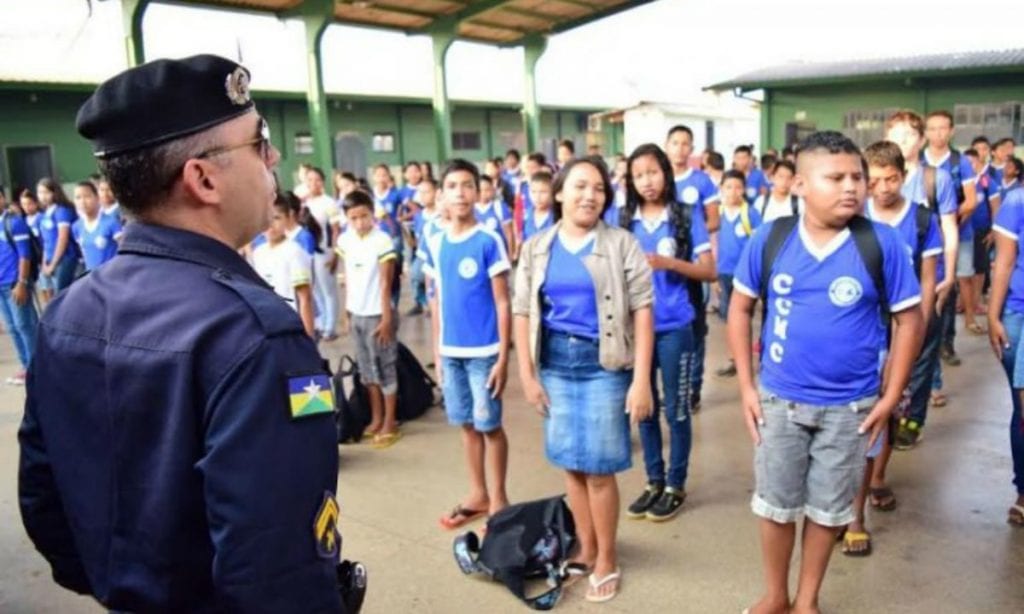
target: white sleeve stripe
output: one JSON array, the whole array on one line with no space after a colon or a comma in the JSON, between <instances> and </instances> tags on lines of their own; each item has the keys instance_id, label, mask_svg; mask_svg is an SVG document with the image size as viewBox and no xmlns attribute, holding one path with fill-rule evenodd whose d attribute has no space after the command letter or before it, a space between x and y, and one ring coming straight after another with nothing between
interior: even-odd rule
<instances>
[{"instance_id":1,"label":"white sleeve stripe","mask_svg":"<svg viewBox=\"0 0 1024 614\"><path fill-rule=\"evenodd\" d=\"M890 308L890 312L895 313L906 310L921 303L921 297L919 294L893 305Z\"/></svg>"},{"instance_id":2,"label":"white sleeve stripe","mask_svg":"<svg viewBox=\"0 0 1024 614\"><path fill-rule=\"evenodd\" d=\"M694 255L710 251L711 247L710 241L699 245L693 248Z\"/></svg>"},{"instance_id":3,"label":"white sleeve stripe","mask_svg":"<svg viewBox=\"0 0 1024 614\"><path fill-rule=\"evenodd\" d=\"M1019 237L1019 235L999 225L994 225L992 229L1003 235L1016 241Z\"/></svg>"},{"instance_id":4,"label":"white sleeve stripe","mask_svg":"<svg viewBox=\"0 0 1024 614\"><path fill-rule=\"evenodd\" d=\"M67 227L71 225L69 222L60 222L56 225L59 227Z\"/></svg>"},{"instance_id":5,"label":"white sleeve stripe","mask_svg":"<svg viewBox=\"0 0 1024 614\"><path fill-rule=\"evenodd\" d=\"M16 241L24 241L29 239L30 235L28 234L23 234L19 235L14 235L13 238Z\"/></svg>"},{"instance_id":6,"label":"white sleeve stripe","mask_svg":"<svg viewBox=\"0 0 1024 614\"><path fill-rule=\"evenodd\" d=\"M743 294L755 299L761 298L760 297L759 293L755 292L749 288L744 284L738 280L734 278L733 281L733 286L734 290L737 290Z\"/></svg>"},{"instance_id":7,"label":"white sleeve stripe","mask_svg":"<svg viewBox=\"0 0 1024 614\"><path fill-rule=\"evenodd\" d=\"M703 203L705 206L721 200L720 197L720 193L716 193L704 199Z\"/></svg>"},{"instance_id":8,"label":"white sleeve stripe","mask_svg":"<svg viewBox=\"0 0 1024 614\"><path fill-rule=\"evenodd\" d=\"M499 261L492 264L488 271L489 276L492 277L509 270L511 268L507 260L503 260L505 259Z\"/></svg>"},{"instance_id":9,"label":"white sleeve stripe","mask_svg":"<svg viewBox=\"0 0 1024 614\"><path fill-rule=\"evenodd\" d=\"M925 258L938 255L943 253L944 249L940 247L930 249L922 251L922 258Z\"/></svg>"}]
</instances>

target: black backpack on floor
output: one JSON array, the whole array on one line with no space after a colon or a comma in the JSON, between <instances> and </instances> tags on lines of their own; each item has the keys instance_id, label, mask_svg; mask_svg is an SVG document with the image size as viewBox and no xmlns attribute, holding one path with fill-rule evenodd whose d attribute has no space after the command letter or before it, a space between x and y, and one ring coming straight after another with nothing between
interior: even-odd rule
<instances>
[{"instance_id":1,"label":"black backpack on floor","mask_svg":"<svg viewBox=\"0 0 1024 614\"><path fill-rule=\"evenodd\" d=\"M423 367L414 354L402 343L398 342L396 369L397 373L398 391L396 418L401 422L413 420L421 416L432 406L436 404L434 391L436 387L436 383Z\"/></svg>"},{"instance_id":2,"label":"black backpack on floor","mask_svg":"<svg viewBox=\"0 0 1024 614\"><path fill-rule=\"evenodd\" d=\"M362 384L358 367L356 363L351 356L345 355L340 360L338 369L333 378L334 383L335 417L338 435L337 439L338 443L358 443L371 420L370 403L366 387Z\"/></svg>"},{"instance_id":3,"label":"black backpack on floor","mask_svg":"<svg viewBox=\"0 0 1024 614\"><path fill-rule=\"evenodd\" d=\"M464 574L478 573L502 583L517 597L532 609L547 610L553 608L560 598L565 578L563 568L576 542L576 535L573 517L562 496L510 506L490 518L482 545L474 532L468 532L456 538L453 543L454 557ZM550 590L532 597L526 597L526 580L546 579Z\"/></svg>"}]
</instances>

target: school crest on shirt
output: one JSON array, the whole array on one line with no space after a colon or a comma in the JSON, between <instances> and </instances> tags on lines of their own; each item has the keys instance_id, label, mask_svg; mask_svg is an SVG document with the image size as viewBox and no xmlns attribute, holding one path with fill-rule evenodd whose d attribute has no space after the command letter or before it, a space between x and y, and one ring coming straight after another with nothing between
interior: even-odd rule
<instances>
[{"instance_id":1,"label":"school crest on shirt","mask_svg":"<svg viewBox=\"0 0 1024 614\"><path fill-rule=\"evenodd\" d=\"M699 196L699 192L696 187L692 186L687 186L682 192L682 199L685 204L689 205L693 205L697 203Z\"/></svg>"},{"instance_id":2,"label":"school crest on shirt","mask_svg":"<svg viewBox=\"0 0 1024 614\"><path fill-rule=\"evenodd\" d=\"M656 251L658 255L668 257L674 257L676 253L676 242L674 237L664 237L659 240L656 247Z\"/></svg>"},{"instance_id":3,"label":"school crest on shirt","mask_svg":"<svg viewBox=\"0 0 1024 614\"><path fill-rule=\"evenodd\" d=\"M458 266L459 275L465 279L472 279L477 275L479 268L477 263L474 259L467 257L461 260Z\"/></svg>"},{"instance_id":4,"label":"school crest on shirt","mask_svg":"<svg viewBox=\"0 0 1024 614\"><path fill-rule=\"evenodd\" d=\"M832 303L839 307L847 307L856 303L863 294L863 289L859 281L853 277L843 276L835 279L830 285L829 290L829 296Z\"/></svg>"},{"instance_id":5,"label":"school crest on shirt","mask_svg":"<svg viewBox=\"0 0 1024 614\"><path fill-rule=\"evenodd\" d=\"M491 217L486 220L486 224L489 229L493 231L497 229L497 221L495 218Z\"/></svg>"},{"instance_id":6,"label":"school crest on shirt","mask_svg":"<svg viewBox=\"0 0 1024 614\"><path fill-rule=\"evenodd\" d=\"M107 241L106 237L102 236L97 236L94 240L94 244L97 249L104 249L107 245Z\"/></svg>"},{"instance_id":7,"label":"school crest on shirt","mask_svg":"<svg viewBox=\"0 0 1024 614\"><path fill-rule=\"evenodd\" d=\"M747 197L751 199L755 197L757 194L757 189L753 187L748 187L746 190Z\"/></svg>"}]
</instances>

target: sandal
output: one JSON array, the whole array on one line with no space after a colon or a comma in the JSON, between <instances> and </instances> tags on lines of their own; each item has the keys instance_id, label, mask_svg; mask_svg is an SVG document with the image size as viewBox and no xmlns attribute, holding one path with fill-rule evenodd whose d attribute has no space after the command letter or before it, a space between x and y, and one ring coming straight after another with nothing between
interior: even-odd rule
<instances>
[{"instance_id":1,"label":"sandal","mask_svg":"<svg viewBox=\"0 0 1024 614\"><path fill-rule=\"evenodd\" d=\"M375 449L382 450L392 446L403 437L400 431L396 431L391 433L378 433L373 436L372 445Z\"/></svg>"},{"instance_id":2,"label":"sandal","mask_svg":"<svg viewBox=\"0 0 1024 614\"><path fill-rule=\"evenodd\" d=\"M931 395L931 403L932 407L943 407L947 405L948 401L947 396L940 392L933 392Z\"/></svg>"},{"instance_id":3,"label":"sandal","mask_svg":"<svg viewBox=\"0 0 1024 614\"><path fill-rule=\"evenodd\" d=\"M870 555L872 551L872 544L870 534L866 532L856 532L847 530L844 534L842 549L843 554L852 557L865 557Z\"/></svg>"},{"instance_id":4,"label":"sandal","mask_svg":"<svg viewBox=\"0 0 1024 614\"><path fill-rule=\"evenodd\" d=\"M1024 526L1024 505L1015 504L1010 507L1008 513L1007 522L1012 525L1017 526Z\"/></svg>"},{"instance_id":5,"label":"sandal","mask_svg":"<svg viewBox=\"0 0 1024 614\"><path fill-rule=\"evenodd\" d=\"M464 508L460 503L448 514L439 520L440 525L447 530L455 530L487 514L486 510L475 510Z\"/></svg>"},{"instance_id":6,"label":"sandal","mask_svg":"<svg viewBox=\"0 0 1024 614\"><path fill-rule=\"evenodd\" d=\"M886 512L896 510L898 503L891 488L887 486L876 488L873 487L869 488L869 499L871 506L879 511Z\"/></svg>"},{"instance_id":7,"label":"sandal","mask_svg":"<svg viewBox=\"0 0 1024 614\"><path fill-rule=\"evenodd\" d=\"M585 597L588 602L595 603L602 603L607 602L615 598L618 592L618 587L617 583L614 590L607 594L601 595L594 592L610 582L614 582L618 583L621 577L621 572L617 569L603 578L598 579L596 575L592 573L589 576L589 589Z\"/></svg>"}]
</instances>

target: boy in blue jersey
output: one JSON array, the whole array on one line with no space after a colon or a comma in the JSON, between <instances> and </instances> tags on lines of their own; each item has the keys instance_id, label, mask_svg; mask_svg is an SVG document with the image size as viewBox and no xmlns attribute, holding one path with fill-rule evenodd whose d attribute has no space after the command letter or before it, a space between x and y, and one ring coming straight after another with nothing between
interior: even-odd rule
<instances>
[{"instance_id":1,"label":"boy in blue jersey","mask_svg":"<svg viewBox=\"0 0 1024 614\"><path fill-rule=\"evenodd\" d=\"M998 181L1002 181L1005 166L1014 155L1014 151L1016 146L1013 138L1004 138L998 140L992 145L991 154L991 165Z\"/></svg>"},{"instance_id":2,"label":"boy in blue jersey","mask_svg":"<svg viewBox=\"0 0 1024 614\"><path fill-rule=\"evenodd\" d=\"M882 141L870 145L864 153L868 168L870 198L864 210L869 219L892 226L903 240L906 253L912 260L921 288L921 313L927 327L937 328L938 318L934 310L935 298L935 276L937 261L944 251L936 215L923 205L907 201L901 193L905 172L905 161L898 146L892 142ZM922 348L915 362L908 391L911 411L909 416L900 416L898 430L894 430L894 420L890 420L888 432L882 435L868 455L864 479L855 503L857 517L844 532L843 553L849 556L866 556L872 553L872 537L865 527L865 508L868 501L879 511L893 511L897 505L896 497L886 483L886 469L891 456L894 433L897 443L916 436L924 422L923 414L927 407L932 375L938 361L937 337L932 335L932 345Z\"/></svg>"},{"instance_id":3,"label":"boy in blue jersey","mask_svg":"<svg viewBox=\"0 0 1024 614\"><path fill-rule=\"evenodd\" d=\"M517 255L521 244L540 232L552 226L554 222L554 216L552 208L554 202L552 188L554 179L550 172L544 171L539 171L530 178L530 192L533 206L531 211L526 212L523 223L522 242L517 242L515 251Z\"/></svg>"},{"instance_id":4,"label":"boy in blue jersey","mask_svg":"<svg viewBox=\"0 0 1024 614\"><path fill-rule=\"evenodd\" d=\"M513 229L512 213L499 195L490 176L482 175L480 179L479 201L476 205L474 210L477 221L498 235L503 241L507 253L514 253L515 236ZM528 183L524 183L528 189ZM527 209L527 214L531 210Z\"/></svg>"},{"instance_id":5,"label":"boy in blue jersey","mask_svg":"<svg viewBox=\"0 0 1024 614\"><path fill-rule=\"evenodd\" d=\"M507 469L508 441L502 425L502 395L506 382L511 320L507 275L510 266L501 237L476 221L474 210L479 194L479 173L475 165L457 158L450 163L441 175L441 196L451 220L448 228L428 239L423 271L436 286L431 303L436 375L442 387L449 424L460 426L470 478L470 493L439 521L441 526L449 530L458 528L483 515L492 515L508 505L505 485Z\"/></svg>"},{"instance_id":6,"label":"boy in blue jersey","mask_svg":"<svg viewBox=\"0 0 1024 614\"><path fill-rule=\"evenodd\" d=\"M984 329L976 320L976 316L984 316L987 312L987 307L983 305L983 289L991 265L990 254L994 239L991 234L993 208L997 207L1000 198L999 183L987 159L987 140L975 138L975 144L983 148L981 152L973 147L962 154L968 159L974 172L974 182L978 203L973 215L966 223L971 226L974 236L973 262L975 275L963 283L961 289L964 296L964 311L965 327L974 334L984 334ZM972 308L968 310L968 303Z\"/></svg>"},{"instance_id":7,"label":"boy in blue jersey","mask_svg":"<svg viewBox=\"0 0 1024 614\"><path fill-rule=\"evenodd\" d=\"M423 314L427 304L427 297L425 279L423 268L424 259L421 255L421 249L425 245L424 230L429 223L437 217L436 200L436 181L430 177L424 177L419 181L415 199L418 204L417 211L413 214L411 228L411 244L413 257L410 276L415 304L406 315L414 316Z\"/></svg>"},{"instance_id":8,"label":"boy in blue jersey","mask_svg":"<svg viewBox=\"0 0 1024 614\"><path fill-rule=\"evenodd\" d=\"M677 202L693 208L693 215L702 217L709 233L716 232L719 224L718 211L719 194L717 186L704 171L692 168L689 163L693 150L693 131L686 125L675 125L669 129L666 139L665 149L673 168Z\"/></svg>"},{"instance_id":9,"label":"boy in blue jersey","mask_svg":"<svg viewBox=\"0 0 1024 614\"><path fill-rule=\"evenodd\" d=\"M83 256L86 270L91 271L113 258L116 254L122 229L118 217L102 214L98 192L94 184L85 180L77 184L74 191L75 208L82 214L72 225L72 235Z\"/></svg>"},{"instance_id":10,"label":"boy in blue jersey","mask_svg":"<svg viewBox=\"0 0 1024 614\"><path fill-rule=\"evenodd\" d=\"M720 292L719 315L724 322L727 318L733 287L733 276L741 254L754 232L763 222L756 208L748 204L745 199L745 176L738 171L731 170L724 173L721 185L721 230L719 234L717 267ZM715 371L718 377L732 377L736 375L735 361L731 358L728 365Z\"/></svg>"},{"instance_id":11,"label":"boy in blue jersey","mask_svg":"<svg viewBox=\"0 0 1024 614\"><path fill-rule=\"evenodd\" d=\"M27 370L35 349L38 317L32 298L30 230L24 219L17 213L15 207L7 205L4 191L0 188L0 280L0 300L5 326L14 344L21 369L5 381L12 385L25 385Z\"/></svg>"},{"instance_id":12,"label":"boy in blue jersey","mask_svg":"<svg viewBox=\"0 0 1024 614\"><path fill-rule=\"evenodd\" d=\"M865 466L865 454L882 432L907 383L921 333L920 289L901 239L893 228L859 218L866 194L863 160L856 145L838 132L816 132L799 146L795 192L805 199L804 215L776 220L754 235L739 260L728 321L729 345L736 360L745 421L755 446L755 491L751 506L759 521L767 592L750 610L751 614L818 611L818 597L838 531L855 519L853 503ZM751 355L751 322L756 302L763 294L766 308L759 390L753 374ZM792 603L788 587L789 567L795 540L795 524L801 515L805 516L798 590ZM881 321L883 306L890 311L896 324L885 386L880 375L887 343ZM861 250L871 246L880 258L879 271L871 272ZM767 244L776 226L786 228L797 226L778 245ZM773 258L765 262L766 247L773 247Z\"/></svg>"},{"instance_id":13,"label":"boy in blue jersey","mask_svg":"<svg viewBox=\"0 0 1024 614\"><path fill-rule=\"evenodd\" d=\"M768 193L768 183L762 171L756 166L752 148L746 145L742 145L735 148L733 156L733 169L742 172L746 178L746 189L745 196L749 204L753 204L758 197Z\"/></svg>"}]
</instances>

